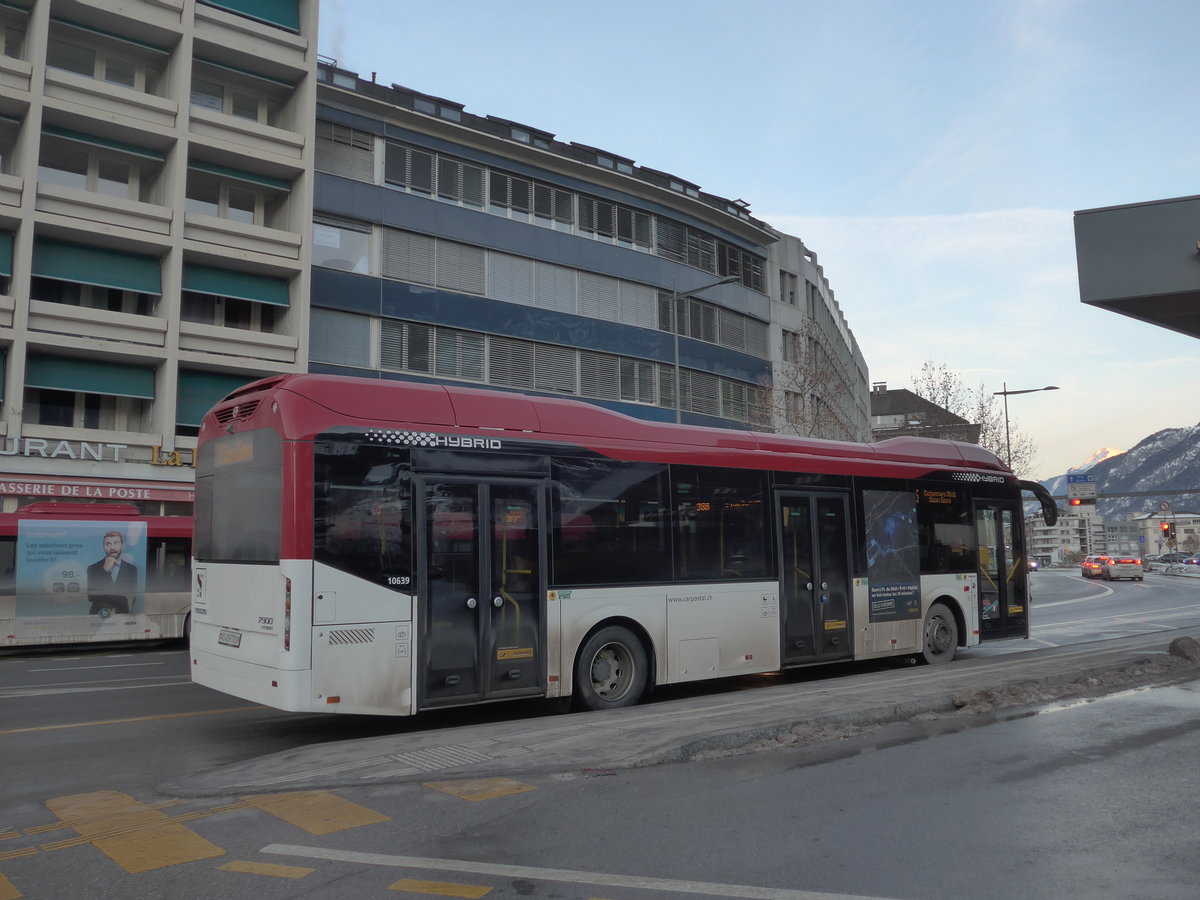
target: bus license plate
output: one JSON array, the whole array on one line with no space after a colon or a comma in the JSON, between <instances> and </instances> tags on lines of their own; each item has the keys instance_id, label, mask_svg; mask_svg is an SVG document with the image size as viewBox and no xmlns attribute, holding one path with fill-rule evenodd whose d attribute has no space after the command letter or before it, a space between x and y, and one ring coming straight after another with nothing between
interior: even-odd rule
<instances>
[{"instance_id":1,"label":"bus license plate","mask_svg":"<svg viewBox=\"0 0 1200 900\"><path fill-rule=\"evenodd\" d=\"M222 645L236 648L240 647L242 635L240 632L224 630L219 632L218 643Z\"/></svg>"}]
</instances>

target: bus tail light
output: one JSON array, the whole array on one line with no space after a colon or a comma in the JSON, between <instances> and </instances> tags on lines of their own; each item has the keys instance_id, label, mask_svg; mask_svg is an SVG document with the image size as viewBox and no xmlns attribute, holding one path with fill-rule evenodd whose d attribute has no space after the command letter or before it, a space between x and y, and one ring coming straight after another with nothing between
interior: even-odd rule
<instances>
[{"instance_id":1,"label":"bus tail light","mask_svg":"<svg viewBox=\"0 0 1200 900\"><path fill-rule=\"evenodd\" d=\"M290 578L285 578L285 599L284 622L283 647L285 651L290 651L292 596L292 582Z\"/></svg>"}]
</instances>

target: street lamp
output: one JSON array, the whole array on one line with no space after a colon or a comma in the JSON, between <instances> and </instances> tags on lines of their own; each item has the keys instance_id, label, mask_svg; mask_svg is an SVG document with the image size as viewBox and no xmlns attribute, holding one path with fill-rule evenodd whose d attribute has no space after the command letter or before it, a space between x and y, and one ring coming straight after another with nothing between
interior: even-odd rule
<instances>
[{"instance_id":1,"label":"street lamp","mask_svg":"<svg viewBox=\"0 0 1200 900\"><path fill-rule=\"evenodd\" d=\"M680 300L689 298L702 291L722 285L741 281L740 276L732 275L711 283L702 285L682 292L673 290L669 298L671 313L671 325L673 334L674 356L675 419L677 424L681 423L681 381L678 306Z\"/></svg>"},{"instance_id":2,"label":"street lamp","mask_svg":"<svg viewBox=\"0 0 1200 900\"><path fill-rule=\"evenodd\" d=\"M1006 439L1007 464L1011 470L1011 445L1009 425L1008 402L1008 396L1022 394L1044 391L1059 390L1059 386L1046 386L1041 388L1012 390L1008 390L1006 382L1003 383L1004 390L1000 392L993 392L995 396L1004 396L1004 412Z\"/></svg>"}]
</instances>

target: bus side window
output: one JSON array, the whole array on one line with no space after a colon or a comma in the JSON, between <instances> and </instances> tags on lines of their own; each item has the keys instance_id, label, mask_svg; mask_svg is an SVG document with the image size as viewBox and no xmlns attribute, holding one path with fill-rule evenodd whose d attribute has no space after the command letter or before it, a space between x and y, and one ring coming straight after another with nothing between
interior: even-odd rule
<instances>
[{"instance_id":1,"label":"bus side window","mask_svg":"<svg viewBox=\"0 0 1200 900\"><path fill-rule=\"evenodd\" d=\"M768 543L766 539L765 478L761 473L719 468L675 466L672 470L674 492L673 505L676 534L675 575L682 580L736 580L764 577L768 570Z\"/></svg>"},{"instance_id":2,"label":"bus side window","mask_svg":"<svg viewBox=\"0 0 1200 900\"><path fill-rule=\"evenodd\" d=\"M187 592L191 589L190 572L190 542L181 538L169 538L160 540L150 539L147 556L146 590L152 592Z\"/></svg>"},{"instance_id":3,"label":"bus side window","mask_svg":"<svg viewBox=\"0 0 1200 900\"><path fill-rule=\"evenodd\" d=\"M11 595L15 593L15 575L16 537L2 537L0 541L0 594Z\"/></svg>"}]
</instances>

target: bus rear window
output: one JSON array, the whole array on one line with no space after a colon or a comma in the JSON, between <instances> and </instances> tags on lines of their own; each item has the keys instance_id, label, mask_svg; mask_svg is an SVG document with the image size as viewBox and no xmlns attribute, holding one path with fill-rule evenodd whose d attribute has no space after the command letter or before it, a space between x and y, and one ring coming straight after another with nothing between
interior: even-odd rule
<instances>
[{"instance_id":1,"label":"bus rear window","mask_svg":"<svg viewBox=\"0 0 1200 900\"><path fill-rule=\"evenodd\" d=\"M197 462L195 505L194 552L197 559L209 561L277 563L280 555L282 450L279 434L265 429L232 435L211 441L201 446Z\"/></svg>"}]
</instances>

